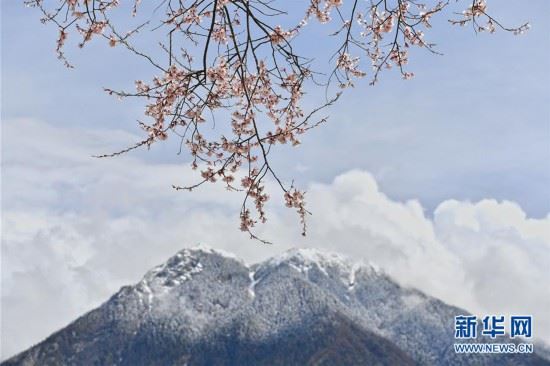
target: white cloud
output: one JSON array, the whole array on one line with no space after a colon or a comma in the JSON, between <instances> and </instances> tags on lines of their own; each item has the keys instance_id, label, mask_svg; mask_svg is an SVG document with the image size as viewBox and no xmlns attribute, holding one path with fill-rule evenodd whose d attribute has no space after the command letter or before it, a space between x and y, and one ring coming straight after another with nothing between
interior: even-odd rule
<instances>
[{"instance_id":1,"label":"white cloud","mask_svg":"<svg viewBox=\"0 0 550 366\"><path fill-rule=\"evenodd\" d=\"M474 204L454 201L447 201L438 206L434 214L435 227L438 238L460 259L462 267L468 270L468 282L481 308L491 313L501 312L508 313L532 313L537 318L539 335L549 336L550 320L548 314L550 307L550 272L547 268L550 264L550 214L544 219L529 219L517 204L505 201L500 203L493 200L484 200Z\"/></svg>"},{"instance_id":2,"label":"white cloud","mask_svg":"<svg viewBox=\"0 0 550 366\"><path fill-rule=\"evenodd\" d=\"M371 261L405 284L417 287L446 301L478 313L532 313L535 317L536 335L550 340L550 317L546 311L550 306L550 215L543 219L529 219L515 203L484 200L477 203L450 201L441 202L430 219L418 201L397 202L383 195L371 174L363 171L351 171L339 176L330 184L311 184L306 195L312 214L309 221L309 237L302 239L296 215L273 202L269 223L259 231L265 237L274 240L274 245L266 246L250 240L238 230L239 195L227 193L223 188L212 186L189 193L175 192L170 187L172 183L190 182L195 178L183 164L150 164L133 155L110 160L95 160L88 156L133 141L133 136L119 132L60 129L39 121L27 120L4 121L3 191L2 296L2 351L3 358L31 345L103 301L122 285L137 281L144 272L182 248L202 242L234 253L252 263L293 246L321 247Z\"/></svg>"}]
</instances>

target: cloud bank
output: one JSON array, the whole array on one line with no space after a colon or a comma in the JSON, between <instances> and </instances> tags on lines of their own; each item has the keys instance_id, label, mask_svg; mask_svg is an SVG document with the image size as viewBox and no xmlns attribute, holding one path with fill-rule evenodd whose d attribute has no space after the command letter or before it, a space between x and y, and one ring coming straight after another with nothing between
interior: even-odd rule
<instances>
[{"instance_id":1,"label":"cloud bank","mask_svg":"<svg viewBox=\"0 0 550 366\"><path fill-rule=\"evenodd\" d=\"M550 214L542 219L528 218L520 206L512 202L487 199L476 202L449 200L440 203L433 213L426 213L418 200L400 202L385 196L369 172L354 170L339 175L329 184L310 183L306 197L311 212L308 237L302 239L296 216L272 200L268 225L260 229L261 236L274 240L274 245L261 245L238 231L238 210L241 197L214 186L188 193L172 191L171 185L191 182L196 178L184 164L153 164L135 155L109 160L91 159L90 155L125 145L136 138L124 132L63 129L35 120L10 120L3 122L2 201L2 359L39 341L78 316L103 302L122 285L137 281L144 272L184 247L203 243L235 253L249 262L255 262L295 246L323 248L372 262L403 284L416 287L445 301L479 314L533 314L535 318L535 336L550 340L550 237Z\"/></svg>"}]
</instances>

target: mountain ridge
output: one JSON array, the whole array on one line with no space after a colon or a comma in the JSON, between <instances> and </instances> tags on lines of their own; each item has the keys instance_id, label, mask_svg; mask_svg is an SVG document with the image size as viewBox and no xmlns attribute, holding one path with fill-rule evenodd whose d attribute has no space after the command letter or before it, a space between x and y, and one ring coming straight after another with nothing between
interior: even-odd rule
<instances>
[{"instance_id":1,"label":"mountain ridge","mask_svg":"<svg viewBox=\"0 0 550 366\"><path fill-rule=\"evenodd\" d=\"M538 355L456 355L452 349L455 315L468 313L463 310L446 304L415 289L403 288L383 272L370 264L354 262L339 254L310 249L295 249L259 263L249 265L232 254L204 246L181 250L165 262L148 271L137 284L123 287L103 304L31 348L5 361L1 365L181 365L207 365L380 364L466 365L479 364L550 365Z\"/></svg>"}]
</instances>

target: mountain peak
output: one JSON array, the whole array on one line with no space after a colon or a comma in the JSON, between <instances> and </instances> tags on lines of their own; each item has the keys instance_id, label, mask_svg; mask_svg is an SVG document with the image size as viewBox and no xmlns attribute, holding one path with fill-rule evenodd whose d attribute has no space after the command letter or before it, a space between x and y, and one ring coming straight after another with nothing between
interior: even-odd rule
<instances>
[{"instance_id":1,"label":"mountain peak","mask_svg":"<svg viewBox=\"0 0 550 366\"><path fill-rule=\"evenodd\" d=\"M311 248L292 248L276 256L261 263L260 266L276 267L284 263L294 267L302 272L307 272L311 267L316 267L322 272L327 274L328 268L337 269L341 272L347 272L351 275L355 272L361 269L369 273L374 273L378 274L381 272L374 264L360 260L353 260L345 256L335 252Z\"/></svg>"},{"instance_id":2,"label":"mountain peak","mask_svg":"<svg viewBox=\"0 0 550 366\"><path fill-rule=\"evenodd\" d=\"M140 365L177 364L199 365L212 364L242 365L305 364L421 364L550 365L537 355L459 355L447 351L454 340L453 317L466 312L413 290L403 288L369 264L354 261L335 253L306 248L295 248L253 266L247 266L231 254L203 245L196 247L181 250L162 264L149 271L137 285L124 287L109 300L34 347L6 361L2 365L84 364Z\"/></svg>"},{"instance_id":3,"label":"mountain peak","mask_svg":"<svg viewBox=\"0 0 550 366\"><path fill-rule=\"evenodd\" d=\"M352 265L352 263L349 258L335 252L327 251L311 248L293 248L288 250L280 255L274 258L275 261L280 260L278 261L298 260L307 263L330 264L342 266L346 267Z\"/></svg>"},{"instance_id":4,"label":"mountain peak","mask_svg":"<svg viewBox=\"0 0 550 366\"><path fill-rule=\"evenodd\" d=\"M182 250L184 251L186 250L197 253L212 254L227 258L233 259L237 261L242 262L242 259L239 258L234 254L221 249L215 248L212 247L207 244L203 243L200 243L195 246L187 249Z\"/></svg>"},{"instance_id":5,"label":"mountain peak","mask_svg":"<svg viewBox=\"0 0 550 366\"><path fill-rule=\"evenodd\" d=\"M204 270L204 262L208 262L207 258L220 257L224 260L228 259L236 261L242 265L243 261L232 254L219 249L215 249L204 244L198 244L197 246L183 249L179 251L165 262L156 266L145 274L141 281L135 287L139 292L147 295L151 300L151 296L156 293L163 293L188 281Z\"/></svg>"},{"instance_id":6,"label":"mountain peak","mask_svg":"<svg viewBox=\"0 0 550 366\"><path fill-rule=\"evenodd\" d=\"M140 282L135 285L134 288L139 297L147 302L149 309L156 294L166 293L171 289L191 279L195 274L199 273L203 270L203 266L197 256L192 253L188 248L180 251L170 258L164 263L155 267L146 273Z\"/></svg>"}]
</instances>

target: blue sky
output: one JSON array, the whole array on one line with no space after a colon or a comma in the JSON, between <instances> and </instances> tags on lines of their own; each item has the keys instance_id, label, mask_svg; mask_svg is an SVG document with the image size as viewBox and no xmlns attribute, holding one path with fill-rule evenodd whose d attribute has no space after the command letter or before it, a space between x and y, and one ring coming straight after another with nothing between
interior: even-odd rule
<instances>
[{"instance_id":1,"label":"blue sky","mask_svg":"<svg viewBox=\"0 0 550 366\"><path fill-rule=\"evenodd\" d=\"M442 19L431 36L444 56L416 53L409 62L416 79L405 81L392 72L383 74L380 83L372 88L361 82L330 110L330 122L310 132L299 148L285 148L274 154L274 164L284 177L309 190L312 215L309 238L301 238L295 216L273 203L269 224L261 230L278 244L261 248L238 231L239 198L212 186L190 194L173 193L169 185L193 181L185 156L178 156L175 141L113 160L94 160L91 155L115 150L136 140L141 132L134 123L143 113L139 103L118 101L102 92L102 87L132 87L134 79L148 77L149 68L117 48L111 49L95 41L82 50L69 48L68 55L77 68L68 71L54 56L56 29L38 22L39 14L16 1L2 2L2 357L18 352L104 300L120 286L139 279L145 271L183 247L202 242L231 251L252 262L293 246L316 246L371 260L402 282L476 312L532 312L550 330L548 286L541 289L532 286L549 282L550 244L550 39L550 1L492 0L488 5L505 24L516 25L528 20L533 28L522 37L500 32L490 36L451 26ZM324 38L303 44L306 51L320 58L327 47L319 47ZM308 101L315 102L322 94L312 91ZM510 287L519 295L512 301L508 296ZM323 37L316 28L312 37ZM549 331L541 336L549 341Z\"/></svg>"},{"instance_id":2,"label":"blue sky","mask_svg":"<svg viewBox=\"0 0 550 366\"><path fill-rule=\"evenodd\" d=\"M550 139L550 74L548 70L548 37L550 27L545 16L550 10L548 1L532 1L518 12L513 0L494 3L492 11L508 24L515 25L529 19L533 29L520 38L503 32L476 35L468 28L451 27L443 22L432 38L444 56L435 56L421 51L412 58L410 68L418 77L406 83L394 73L386 73L377 87L369 87L363 83L347 93L339 104L330 111L331 122L311 134L300 148L280 154L278 165L288 179L292 179L294 169L298 167L301 183L305 185L312 180L330 181L335 175L352 168L362 168L373 172L384 190L397 199L418 198L431 210L442 200L450 197L477 200L486 196L517 201L531 216L542 217L550 210L550 197L547 188L550 184L549 146L546 142ZM102 127L139 133L134 121L141 116L141 105L130 101L120 102L100 91L103 86L127 87L149 70L145 64L130 57L122 50L112 50L97 41L83 50L73 49L67 52L78 68L69 71L56 59L53 52L56 30L37 21L37 10L24 8L18 1L3 4L3 118L32 117L60 126ZM175 154L176 149L172 144L147 157L161 161L179 161L186 159Z\"/></svg>"}]
</instances>

